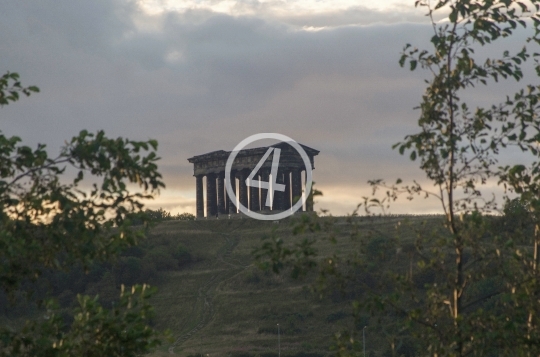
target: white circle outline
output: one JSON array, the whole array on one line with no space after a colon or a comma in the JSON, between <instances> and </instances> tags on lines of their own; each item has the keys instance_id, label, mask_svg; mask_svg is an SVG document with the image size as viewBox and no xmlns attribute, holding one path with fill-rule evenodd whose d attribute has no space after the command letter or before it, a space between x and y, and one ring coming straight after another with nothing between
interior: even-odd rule
<instances>
[{"instance_id":1,"label":"white circle outline","mask_svg":"<svg viewBox=\"0 0 540 357\"><path fill-rule=\"evenodd\" d=\"M306 178L305 193L311 192L312 180L312 171L311 162L307 154L301 146L295 141L289 137L278 133L261 133L257 134L254 134L243 140L233 149L228 158L225 169L225 181L226 190L231 202L236 203L237 198L235 193L232 188L230 179L232 166L234 160L241 149L253 142L265 139L274 139L282 142L286 142L294 148L302 157L306 170ZM272 215L266 215L250 211L239 201L238 207L239 211L252 218L260 220L279 220L288 217L297 211L306 201L308 195L305 195L299 200L288 210Z\"/></svg>"}]
</instances>

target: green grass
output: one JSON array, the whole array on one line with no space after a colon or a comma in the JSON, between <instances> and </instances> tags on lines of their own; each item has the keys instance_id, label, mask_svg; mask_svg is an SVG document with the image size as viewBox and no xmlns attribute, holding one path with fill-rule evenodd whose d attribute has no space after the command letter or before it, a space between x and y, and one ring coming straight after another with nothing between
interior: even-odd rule
<instances>
[{"instance_id":1,"label":"green grass","mask_svg":"<svg viewBox=\"0 0 540 357\"><path fill-rule=\"evenodd\" d=\"M167 344L150 356L169 356L171 347L174 354L184 356L206 355L213 356L271 356L278 349L277 323L281 325L281 351L283 356L301 356L304 352L315 356L330 355L329 349L333 334L341 329L353 326L349 303L315 295L309 292L309 287L313 279L293 280L284 274L278 276L260 270L253 265L251 254L254 248L261 246L261 238L275 230L277 235L290 242L301 241L305 236L293 236L290 219L277 224L247 219L228 220L170 221L159 224L149 233L149 241L160 239L172 240L184 244L191 253L201 259L179 271L162 272L158 285L159 292L151 301L156 311L155 325L161 329L170 328L175 339L174 344ZM336 251L344 255L358 249L359 242L349 239L351 229L343 217L337 221L336 245L324 240L316 246L321 257ZM371 220L357 218L360 229L375 235L392 235L399 222L409 219L416 222L426 217L390 217ZM413 228L399 227L401 242L413 241L416 229L431 229L437 217L427 217L428 224L423 228L416 223ZM378 350L377 345L367 349Z\"/></svg>"}]
</instances>

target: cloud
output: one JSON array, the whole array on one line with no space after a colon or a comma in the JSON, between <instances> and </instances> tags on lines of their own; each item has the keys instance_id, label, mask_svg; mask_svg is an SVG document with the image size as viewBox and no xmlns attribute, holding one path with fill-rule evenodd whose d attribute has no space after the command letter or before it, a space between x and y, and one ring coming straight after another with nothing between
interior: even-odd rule
<instances>
[{"instance_id":1,"label":"cloud","mask_svg":"<svg viewBox=\"0 0 540 357\"><path fill-rule=\"evenodd\" d=\"M357 196L366 191L368 179L382 177L418 177L418 169L391 149L391 145L413 130L417 114L412 108L420 101L425 74L400 68L397 61L404 43L426 44L431 34L430 26L422 23L416 12L402 10L391 12L359 6L326 11L280 12L276 4L266 6L261 2L244 2L242 6L260 7L257 11L244 11L240 14L218 13L209 8L194 8L150 14L135 2L100 0L82 6L66 0L52 1L18 1L5 6L0 14L0 48L3 54L0 71L18 71L25 83L38 85L43 92L1 109L4 133L20 136L29 143L46 142L52 150L83 128L91 130L105 129L108 134L140 139L157 138L160 143L161 168L168 187L155 204L177 210L193 210L194 181L188 157L220 149L229 150L247 136L260 132L279 132L322 152L316 159L315 179L320 189L329 191L323 199L340 213L344 213L341 196L332 192L348 191ZM305 30L306 26L318 27L318 31Z\"/></svg>"},{"instance_id":2,"label":"cloud","mask_svg":"<svg viewBox=\"0 0 540 357\"><path fill-rule=\"evenodd\" d=\"M190 18L193 12L205 12L209 14L220 13L235 17L244 16L251 16L261 18L270 21L277 21L302 28L319 28L352 25L366 25L378 23L415 22L425 22L424 13L421 9L414 8L409 2L396 0L380 0L375 2L367 0L304 0L300 1L264 0L213 0L209 1L191 0L173 0L151 1L147 0L138 2L143 10L150 14L161 14L171 12L182 14L189 13Z\"/></svg>"}]
</instances>

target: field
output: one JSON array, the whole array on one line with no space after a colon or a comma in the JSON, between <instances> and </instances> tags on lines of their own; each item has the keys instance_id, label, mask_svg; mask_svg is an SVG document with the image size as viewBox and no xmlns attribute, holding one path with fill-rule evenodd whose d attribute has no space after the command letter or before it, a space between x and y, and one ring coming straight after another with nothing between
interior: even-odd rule
<instances>
[{"instance_id":1,"label":"field","mask_svg":"<svg viewBox=\"0 0 540 357\"><path fill-rule=\"evenodd\" d=\"M278 356L278 323L280 331L281 356L322 356L331 355L332 336L343 328L352 326L354 322L351 314L350 301L334 296L321 296L310 292L313 276L298 280L290 278L288 274L276 275L270 272L260 270L253 262L252 251L262 245L262 238L273 233L290 243L304 239L306 235L292 235L293 227L298 217L277 224L247 219L222 220L170 221L161 223L150 232L148 240L179 241L194 255L198 257L197 261L178 271L161 272L158 284L159 292L151 300L157 315L154 323L161 329L170 329L174 338L174 342L164 344L160 350L154 352L151 356L169 356L173 354L183 356ZM335 245L324 239L318 243L317 249L320 256L333 253L347 254L358 249L359 242L349 239L351 228L344 218L323 218L323 220L334 220ZM383 238L393 233L399 222L406 220L434 222L438 217L402 217L370 218L356 218L359 228ZM367 351L380 351L383 340L376 329L370 329L366 336ZM413 230L401 229L400 236L402 243L413 239ZM306 236L322 238L325 233L311 233Z\"/></svg>"}]
</instances>

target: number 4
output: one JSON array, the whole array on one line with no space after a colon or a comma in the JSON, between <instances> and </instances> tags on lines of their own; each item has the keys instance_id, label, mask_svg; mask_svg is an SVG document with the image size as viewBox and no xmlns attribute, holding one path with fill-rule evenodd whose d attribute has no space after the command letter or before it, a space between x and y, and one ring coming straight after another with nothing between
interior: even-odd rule
<instances>
[{"instance_id":1,"label":"number 4","mask_svg":"<svg viewBox=\"0 0 540 357\"><path fill-rule=\"evenodd\" d=\"M285 184L276 183L280 155L281 149L277 148L268 148L268 149L249 176L246 180L246 185L249 187L259 187L259 184L262 189L267 189L268 191L265 203L265 206L271 207L272 205L274 195L274 191L278 191L282 192L285 191ZM263 181L259 180L253 180L254 177L266 160L272 151L274 151L271 169L271 176L272 190L270 187L270 182Z\"/></svg>"}]
</instances>

